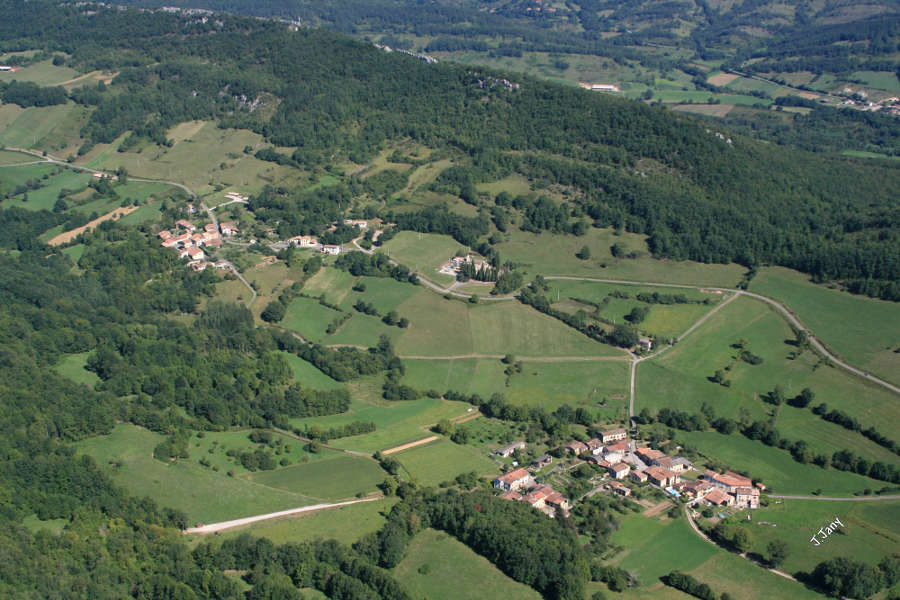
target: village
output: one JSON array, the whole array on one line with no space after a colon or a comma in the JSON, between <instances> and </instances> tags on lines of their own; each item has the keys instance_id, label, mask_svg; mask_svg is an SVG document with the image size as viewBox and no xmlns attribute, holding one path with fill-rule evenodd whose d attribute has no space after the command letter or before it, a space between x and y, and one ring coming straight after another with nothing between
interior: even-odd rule
<instances>
[{"instance_id":1,"label":"village","mask_svg":"<svg viewBox=\"0 0 900 600\"><path fill-rule=\"evenodd\" d=\"M526 502L553 519L558 513L566 517L575 503L543 480L559 469L571 470L586 464L594 467L598 475L590 480L596 486L582 497L604 492L624 498L632 495L633 491L648 486L664 494L667 498L684 502L688 507L701 506L722 509L757 509L760 504L760 492L767 488L761 483L755 483L748 477L729 471L722 473L709 470L700 473L691 461L681 456L668 456L662 451L645 446L639 447L624 428L596 431L596 437L583 441L573 440L551 451L566 465L548 469L555 459L549 453L539 456L528 467L522 467L513 459L507 472L493 480L493 487L501 492L500 498L512 501ZM495 457L508 459L526 450L527 444L523 441L515 441L494 451Z\"/></svg>"},{"instance_id":2,"label":"village","mask_svg":"<svg viewBox=\"0 0 900 600\"><path fill-rule=\"evenodd\" d=\"M202 230L189 219L178 219L173 228L160 231L157 235L163 247L177 250L180 258L187 260L186 267L199 272L211 267L220 270L233 270L231 263L224 260L213 262L208 260L211 252L220 249L226 242L249 246L258 241L252 238L240 243L233 239L241 232L237 224L231 221L221 222L210 222L202 226ZM269 244L274 252L291 246L301 248L318 250L325 254L336 256L345 250L338 244L321 244L316 236L306 235L298 235ZM214 209L234 203L248 204L249 198L238 193L230 192L225 195L227 201L207 210L211 214ZM369 221L362 219L343 219L343 225L358 228L361 232L368 229ZM183 208L190 215L196 215L200 212L192 203ZM337 229L337 223L333 223L328 231ZM95 177L109 176L96 173ZM375 232L376 239L381 230Z\"/></svg>"}]
</instances>

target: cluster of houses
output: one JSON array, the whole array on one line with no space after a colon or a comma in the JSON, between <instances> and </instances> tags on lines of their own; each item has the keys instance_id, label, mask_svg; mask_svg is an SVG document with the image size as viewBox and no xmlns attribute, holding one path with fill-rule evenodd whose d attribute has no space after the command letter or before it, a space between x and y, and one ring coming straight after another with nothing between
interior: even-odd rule
<instances>
[{"instance_id":1,"label":"cluster of houses","mask_svg":"<svg viewBox=\"0 0 900 600\"><path fill-rule=\"evenodd\" d=\"M493 484L496 489L504 490L501 498L514 501L526 502L536 509L540 510L552 518L559 512L566 516L570 508L568 500L559 492L555 490L550 486L537 484L532 474L524 468L518 468L494 479Z\"/></svg>"},{"instance_id":2,"label":"cluster of houses","mask_svg":"<svg viewBox=\"0 0 900 600\"><path fill-rule=\"evenodd\" d=\"M602 431L594 438L584 441L571 441L562 447L568 455L581 458L605 470L611 478L607 486L612 493L625 497L631 495L631 488L623 483L630 479L633 484L651 484L675 497L683 497L690 502L719 507L758 508L760 493L766 487L760 483L754 484L748 477L729 471L722 473L708 471L696 479L682 479L682 475L694 469L694 465L684 457L671 457L659 450L643 446L632 452L626 429L621 428ZM552 517L560 510L566 515L570 508L568 500L549 486L538 484L527 468L518 468L493 480L494 487L503 491L501 498L527 502ZM494 451L500 457L511 457L517 450L526 448L525 442L516 441ZM552 456L545 454L534 461L530 468L537 471L552 462Z\"/></svg>"},{"instance_id":3,"label":"cluster of houses","mask_svg":"<svg viewBox=\"0 0 900 600\"><path fill-rule=\"evenodd\" d=\"M199 272L212 265L222 269L218 264L214 265L206 261L206 254L202 248L219 248L223 243L223 236L233 236L239 231L237 226L231 222L222 222L218 227L212 223L205 225L203 231L198 231L196 226L188 220L182 219L175 222L175 233L168 230L160 231L158 235L163 247L176 249L179 253L179 257L188 259L187 267Z\"/></svg>"}]
</instances>

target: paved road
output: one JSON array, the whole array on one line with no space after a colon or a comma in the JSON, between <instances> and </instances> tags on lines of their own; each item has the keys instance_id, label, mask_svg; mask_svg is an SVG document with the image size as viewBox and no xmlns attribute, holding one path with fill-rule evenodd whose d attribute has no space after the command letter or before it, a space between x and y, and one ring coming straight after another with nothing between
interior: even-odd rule
<instances>
[{"instance_id":1,"label":"paved road","mask_svg":"<svg viewBox=\"0 0 900 600\"><path fill-rule=\"evenodd\" d=\"M209 534L262 521L283 517L329 509L361 503L380 500L384 497L379 496L343 502L327 504L318 504L238 519L188 528L182 533L189 534Z\"/></svg>"},{"instance_id":2,"label":"paved road","mask_svg":"<svg viewBox=\"0 0 900 600\"><path fill-rule=\"evenodd\" d=\"M625 356L572 356L546 357L526 357L516 355L516 361L525 362L540 362L545 363L568 362L624 361L629 359ZM422 360L454 360L477 359L503 359L506 355L496 354L466 354L464 355L438 356L404 355L398 355L399 359Z\"/></svg>"},{"instance_id":3,"label":"paved road","mask_svg":"<svg viewBox=\"0 0 900 600\"><path fill-rule=\"evenodd\" d=\"M867 496L859 497L834 497L812 496L771 495L770 498L784 499L805 500L827 501L844 502L866 502L875 501L900 500L900 495Z\"/></svg>"}]
</instances>

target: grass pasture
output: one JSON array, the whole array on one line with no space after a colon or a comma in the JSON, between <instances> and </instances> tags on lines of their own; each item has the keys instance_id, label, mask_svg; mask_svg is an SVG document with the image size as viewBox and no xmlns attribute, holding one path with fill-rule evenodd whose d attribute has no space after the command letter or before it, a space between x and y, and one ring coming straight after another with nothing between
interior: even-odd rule
<instances>
[{"instance_id":1,"label":"grass pasture","mask_svg":"<svg viewBox=\"0 0 900 600\"><path fill-rule=\"evenodd\" d=\"M324 343L328 345L343 345L367 347L373 347L378 344L381 334L395 340L402 330L398 328L389 326L383 323L379 317L364 314L353 311L351 318L346 322L333 334L324 339Z\"/></svg>"},{"instance_id":2,"label":"grass pasture","mask_svg":"<svg viewBox=\"0 0 900 600\"><path fill-rule=\"evenodd\" d=\"M291 424L296 427L317 425L328 427L361 420L375 422L377 430L367 434L331 440L329 446L365 452L373 452L390 448L426 437L431 434L426 429L442 419L455 417L465 414L470 406L464 403L428 398L424 398L412 401L392 402L382 401L378 404L360 401L356 396L351 402L350 410L344 414L291 420Z\"/></svg>"},{"instance_id":3,"label":"grass pasture","mask_svg":"<svg viewBox=\"0 0 900 600\"><path fill-rule=\"evenodd\" d=\"M829 502L794 500L785 500L780 505L772 503L753 512L753 521L733 517L735 523L747 529L751 534L753 542L751 551L766 556L766 544L774 540L782 540L788 544L789 554L781 569L789 573L811 572L818 563L839 556L852 556L856 559L869 564L876 564L886 555L894 553L900 545L900 501L848 502ZM839 534L830 536L817 546L808 540L821 528L836 518L844 525Z\"/></svg>"},{"instance_id":4,"label":"grass pasture","mask_svg":"<svg viewBox=\"0 0 900 600\"><path fill-rule=\"evenodd\" d=\"M295 355L287 352L281 352L281 354L287 362L295 380L304 388L320 390L328 390L341 388L344 384L332 379L310 363Z\"/></svg>"},{"instance_id":5,"label":"grass pasture","mask_svg":"<svg viewBox=\"0 0 900 600\"><path fill-rule=\"evenodd\" d=\"M821 600L823 596L800 583L787 580L760 567L754 566L738 555L720 549L715 556L689 573L718 592L726 592L736 600L755 600L759 598L774 598L796 600ZM688 599L686 595L677 592L679 599Z\"/></svg>"},{"instance_id":6,"label":"grass pasture","mask_svg":"<svg viewBox=\"0 0 900 600\"><path fill-rule=\"evenodd\" d=\"M385 479L386 474L374 460L343 454L337 454L333 457L270 471L258 471L250 476L251 481L269 487L330 501L349 499L359 493L368 493L376 491L376 485Z\"/></svg>"},{"instance_id":7,"label":"grass pasture","mask_svg":"<svg viewBox=\"0 0 900 600\"><path fill-rule=\"evenodd\" d=\"M453 276L441 274L438 271L443 263L448 262L463 246L448 236L444 235L420 233L403 231L387 242L380 250L398 262L421 274L425 277L442 285L448 285L456 281Z\"/></svg>"},{"instance_id":8,"label":"grass pasture","mask_svg":"<svg viewBox=\"0 0 900 600\"><path fill-rule=\"evenodd\" d=\"M86 361L93 352L81 352L83 353L67 354L62 357L55 367L56 371L63 376L92 388L100 379L96 374L85 369Z\"/></svg>"},{"instance_id":9,"label":"grass pasture","mask_svg":"<svg viewBox=\"0 0 900 600\"><path fill-rule=\"evenodd\" d=\"M62 135L63 130L67 130L67 118L72 111L81 112L72 103L46 107L30 107L20 112L13 121L7 124L0 132L0 144L9 146L29 149L65 145L68 140L62 139L68 135ZM58 128L58 135L53 135Z\"/></svg>"},{"instance_id":10,"label":"grass pasture","mask_svg":"<svg viewBox=\"0 0 900 600\"><path fill-rule=\"evenodd\" d=\"M739 282L745 269L737 265L720 265L704 264L687 261L657 260L649 257L645 240L646 236L627 233L616 236L612 230L590 228L586 235L580 237L530 233L512 230L507 241L498 245L498 250L505 259L520 265L528 280L538 273L547 276L577 276L630 281L733 287ZM613 259L609 248L616 243L620 244L628 252L638 252L641 257L634 259ZM586 244L590 248L592 259L580 260L574 255Z\"/></svg>"},{"instance_id":11,"label":"grass pasture","mask_svg":"<svg viewBox=\"0 0 900 600\"><path fill-rule=\"evenodd\" d=\"M791 495L807 495L821 489L824 496L848 496L866 489L879 489L888 484L855 474L831 469L826 470L811 464L801 464L795 461L787 451L767 446L761 442L750 440L739 434L725 435L714 432L677 432L678 440L696 447L701 453L720 459L732 467L747 472L750 476L762 479L772 493Z\"/></svg>"},{"instance_id":12,"label":"grass pasture","mask_svg":"<svg viewBox=\"0 0 900 600\"><path fill-rule=\"evenodd\" d=\"M817 338L853 365L871 372L894 383L900 383L900 340L900 304L850 294L811 283L805 274L778 267L765 267L751 282L750 290L782 301L803 323L809 327Z\"/></svg>"},{"instance_id":13,"label":"grass pasture","mask_svg":"<svg viewBox=\"0 0 900 600\"><path fill-rule=\"evenodd\" d=\"M217 473L188 461L181 461L167 464L152 458L153 449L164 437L133 425L120 424L108 435L95 437L75 444L77 450L94 458L100 467L110 475L114 482L124 487L134 496L148 496L162 506L168 506L185 512L191 522L214 522L297 507L314 503L314 499L301 495L256 484L250 481L229 477L223 473Z\"/></svg>"},{"instance_id":14,"label":"grass pasture","mask_svg":"<svg viewBox=\"0 0 900 600\"><path fill-rule=\"evenodd\" d=\"M290 330L295 331L308 340L315 342L322 340L325 336L328 325L335 319L341 317L341 313L320 304L317 300L303 297L297 297L290 304L281 325Z\"/></svg>"},{"instance_id":15,"label":"grass pasture","mask_svg":"<svg viewBox=\"0 0 900 600\"><path fill-rule=\"evenodd\" d=\"M474 471L480 476L492 476L498 473L498 465L479 450L468 445L462 446L445 439L434 442L397 453L393 455L403 466L412 479L422 486L435 486L445 481L451 481L460 474Z\"/></svg>"},{"instance_id":16,"label":"grass pasture","mask_svg":"<svg viewBox=\"0 0 900 600\"><path fill-rule=\"evenodd\" d=\"M704 401L714 407L717 415L738 418L743 410L753 420L767 419L773 407L760 399L778 384L783 387L787 396L792 397L808 386L816 395L814 405L823 402L856 418L864 428L874 424L879 431L900 418L900 407L892 393L836 368L819 365L818 357L808 351L791 361L788 356L795 347L786 343L794 338L792 331L778 313L763 303L749 298L738 298L711 317L689 338L664 355L645 362L638 367L636 387L636 411L646 407L652 412L665 406L697 413ZM788 439L805 439L821 452L830 454L849 445L855 452L872 460L885 460L891 458L883 449L861 435L837 428L813 414L809 408L801 410L781 405L776 420L776 428ZM747 349L764 359L762 365L750 365L736 359L738 352L732 345L742 339L747 342ZM714 371L732 365L726 376L731 384L728 388L709 381Z\"/></svg>"},{"instance_id":17,"label":"grass pasture","mask_svg":"<svg viewBox=\"0 0 900 600\"><path fill-rule=\"evenodd\" d=\"M67 81L79 75L77 71L68 67L52 65L52 60L45 60L19 69L13 72L6 72L0 73L0 81L5 82L9 82L15 80L21 82L33 82L41 86L55 86Z\"/></svg>"},{"instance_id":18,"label":"grass pasture","mask_svg":"<svg viewBox=\"0 0 900 600\"><path fill-rule=\"evenodd\" d=\"M277 545L292 542L310 541L316 539L334 539L345 544L352 544L365 535L380 529L386 521L382 513L388 513L397 499L387 498L377 501L367 502L309 513L304 513L286 518L262 522L249 526L223 532L221 538L226 539L248 533L258 537L266 537Z\"/></svg>"},{"instance_id":19,"label":"grass pasture","mask_svg":"<svg viewBox=\"0 0 900 600\"><path fill-rule=\"evenodd\" d=\"M394 570L394 577L416 598L427 598L431 600L481 600L489 589L490 597L511 600L540 600L538 592L523 584L513 581L488 561L448 534L431 529L426 529L417 534L407 549L406 556Z\"/></svg>"},{"instance_id":20,"label":"grass pasture","mask_svg":"<svg viewBox=\"0 0 900 600\"><path fill-rule=\"evenodd\" d=\"M305 294L316 297L323 295L328 302L332 304L339 305L343 302L347 296L351 294L351 289L355 282L356 278L346 271L334 268L323 268L305 282L303 289Z\"/></svg>"},{"instance_id":21,"label":"grass pasture","mask_svg":"<svg viewBox=\"0 0 900 600\"><path fill-rule=\"evenodd\" d=\"M0 150L0 165L15 165L28 162L32 162L36 160L40 160L39 158L23 153L5 150Z\"/></svg>"},{"instance_id":22,"label":"grass pasture","mask_svg":"<svg viewBox=\"0 0 900 600\"><path fill-rule=\"evenodd\" d=\"M651 585L658 582L659 578L675 569L686 571L696 568L715 555L719 550L699 537L691 528L683 517L675 520L645 517L639 514L632 514L623 518L621 528L611 536L611 542L622 546L626 549L612 560L616 565L636 575L642 585Z\"/></svg>"}]
</instances>

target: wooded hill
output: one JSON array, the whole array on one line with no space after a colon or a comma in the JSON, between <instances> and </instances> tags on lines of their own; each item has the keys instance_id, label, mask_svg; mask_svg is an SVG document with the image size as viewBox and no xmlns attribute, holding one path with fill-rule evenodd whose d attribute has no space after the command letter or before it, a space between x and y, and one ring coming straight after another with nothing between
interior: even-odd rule
<instances>
[{"instance_id":1,"label":"wooded hill","mask_svg":"<svg viewBox=\"0 0 900 600\"><path fill-rule=\"evenodd\" d=\"M0 47L8 51L39 47L71 54L66 63L81 70L106 69L121 71L110 86L73 91L72 100L94 108L83 133L91 143L109 142L126 132L164 144L166 129L189 119L218 119L222 126L250 128L263 134L273 145L297 147L289 161L309 168L343 156L364 163L391 140L412 139L430 146L450 148L470 156L462 177L472 182L495 180L515 171L549 184L571 186L579 192L571 207L574 215L587 215L598 226L616 225L648 236L653 255L706 262L775 263L806 271L819 280L843 279L854 289L888 298L899 298L900 252L896 198L900 189L898 166L820 157L772 148L720 132L654 107L536 80L458 66L429 64L318 29L292 30L287 24L225 16L180 15L156 11L115 10L4 1L3 8L22 17L0 25Z\"/></svg>"}]
</instances>

